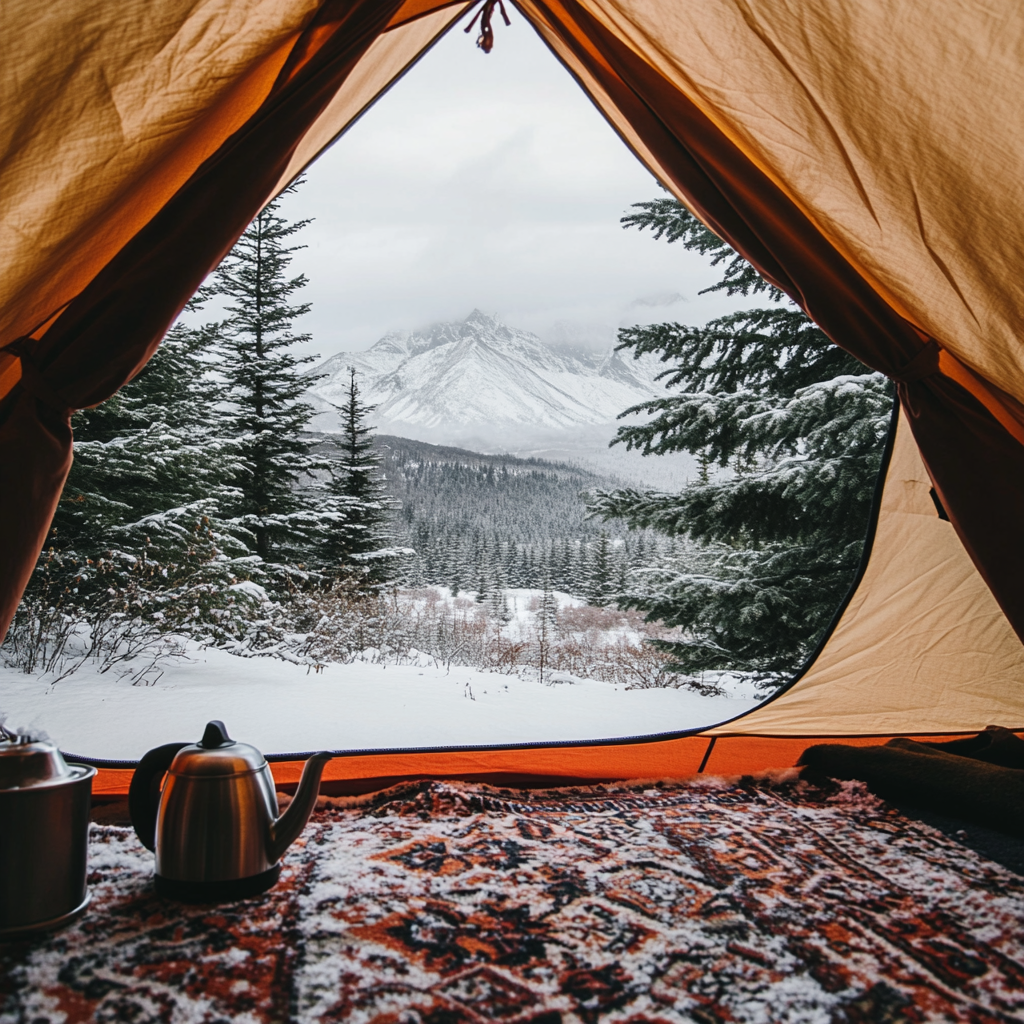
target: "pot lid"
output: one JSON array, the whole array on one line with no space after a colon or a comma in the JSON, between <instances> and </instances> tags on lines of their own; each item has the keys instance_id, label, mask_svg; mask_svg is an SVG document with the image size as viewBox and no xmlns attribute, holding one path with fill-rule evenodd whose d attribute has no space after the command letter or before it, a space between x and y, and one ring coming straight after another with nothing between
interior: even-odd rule
<instances>
[{"instance_id":1,"label":"pot lid","mask_svg":"<svg viewBox=\"0 0 1024 1024\"><path fill-rule=\"evenodd\" d=\"M258 771L266 766L266 760L258 748L230 739L223 721L215 720L208 723L202 739L196 743L184 747L176 754L169 770L170 774L182 777L222 777Z\"/></svg>"},{"instance_id":2,"label":"pot lid","mask_svg":"<svg viewBox=\"0 0 1024 1024\"><path fill-rule=\"evenodd\" d=\"M0 790L23 789L46 785L77 777L67 764L59 750L53 743L14 733L0 726Z\"/></svg>"}]
</instances>

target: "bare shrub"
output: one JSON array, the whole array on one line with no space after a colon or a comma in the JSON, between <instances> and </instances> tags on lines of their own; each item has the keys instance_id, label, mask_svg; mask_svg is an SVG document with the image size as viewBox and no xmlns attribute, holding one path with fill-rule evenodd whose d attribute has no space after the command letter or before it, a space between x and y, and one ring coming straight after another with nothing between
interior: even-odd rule
<instances>
[{"instance_id":1,"label":"bare shrub","mask_svg":"<svg viewBox=\"0 0 1024 1024\"><path fill-rule=\"evenodd\" d=\"M158 563L142 558L126 568L112 559L70 569L55 555L20 608L0 656L27 672L51 674L54 681L65 678L91 659L103 673L112 670L137 684L152 683L162 674L161 661L169 655L183 653L183 634L243 656L278 657L317 670L329 663L431 664L448 669L457 664L503 674L528 675L551 685L570 678L600 680L630 689L685 687L707 694L721 693L717 686L666 672L670 657L656 642L677 637L678 631L645 622L641 613L605 606L559 604L550 592L529 597L525 615L511 616L505 599L479 603L467 598L448 598L435 588L382 590L369 593L352 581L310 590L299 580L287 598L274 602L255 581L230 583L213 596L159 585L167 577ZM82 589L88 592L88 601L79 600Z\"/></svg>"},{"instance_id":2,"label":"bare shrub","mask_svg":"<svg viewBox=\"0 0 1024 1024\"><path fill-rule=\"evenodd\" d=\"M95 662L101 675L114 669L117 676L129 678L133 685L150 685L164 673L159 663L166 657L184 653L183 637L167 631L156 618L143 582L152 568L143 560L134 560L125 574L112 558L80 563L51 550L39 563L33 585L20 604L0 652L4 663L27 673L49 676L52 684L68 678L88 662ZM89 601L79 599L82 589L90 593Z\"/></svg>"},{"instance_id":3,"label":"bare shrub","mask_svg":"<svg viewBox=\"0 0 1024 1024\"><path fill-rule=\"evenodd\" d=\"M609 607L544 605L543 595L533 595L527 604L528 616L515 622L468 598L446 599L435 589L393 590L370 595L340 584L330 589L296 597L297 616L305 622L304 632L251 652L289 657L316 666L332 662L432 663L439 666L463 665L506 674L535 673L541 682L562 681L565 676L609 682L630 689L687 687L708 695L722 692L716 686L666 672L670 657L655 641L672 637L678 632L645 622L641 613Z\"/></svg>"},{"instance_id":4,"label":"bare shrub","mask_svg":"<svg viewBox=\"0 0 1024 1024\"><path fill-rule=\"evenodd\" d=\"M671 661L671 656L658 646L658 641L677 637L679 631L646 621L642 613L613 606L568 605L558 610L558 640L551 650L550 663L552 668L579 677L596 679L621 685L626 689L689 688L705 695L718 695L723 692L717 685L667 672L666 667Z\"/></svg>"},{"instance_id":5,"label":"bare shrub","mask_svg":"<svg viewBox=\"0 0 1024 1024\"><path fill-rule=\"evenodd\" d=\"M30 674L58 673L63 677L70 642L81 626L78 616L70 613L59 604L35 597L22 601L11 624L4 642L0 649L0 657L5 665Z\"/></svg>"},{"instance_id":6,"label":"bare shrub","mask_svg":"<svg viewBox=\"0 0 1024 1024\"><path fill-rule=\"evenodd\" d=\"M482 607L471 601L443 602L435 590L409 591L391 590L369 595L343 583L329 589L304 596L297 604L303 608L309 629L295 647L295 652L312 664L361 660L400 663L418 660L425 656L437 664L449 667L453 664L479 665L487 660L487 617ZM266 649L262 653L277 653Z\"/></svg>"},{"instance_id":7,"label":"bare shrub","mask_svg":"<svg viewBox=\"0 0 1024 1024\"><path fill-rule=\"evenodd\" d=\"M518 668L528 662L530 644L528 640L520 639L513 639L503 636L499 631L491 633L486 642L484 663L479 667L509 675L515 674Z\"/></svg>"}]
</instances>

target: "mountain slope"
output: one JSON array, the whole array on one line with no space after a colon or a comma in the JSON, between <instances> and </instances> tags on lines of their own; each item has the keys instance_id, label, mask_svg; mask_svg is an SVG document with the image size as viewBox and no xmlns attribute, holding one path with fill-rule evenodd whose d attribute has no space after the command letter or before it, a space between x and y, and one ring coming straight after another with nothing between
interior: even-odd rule
<instances>
[{"instance_id":1,"label":"mountain slope","mask_svg":"<svg viewBox=\"0 0 1024 1024\"><path fill-rule=\"evenodd\" d=\"M416 332L389 332L367 351L337 354L309 374L323 376L313 384L307 398L318 410L313 429L330 433L338 430L337 406L343 403L350 365L356 368L364 401L376 407L369 422L386 433L440 445L453 445L483 453L502 453L576 462L643 486L676 488L697 471L692 457L646 458L619 445L608 447L618 428L617 416L627 408L664 393L663 385L654 378L665 366L649 355L636 360L615 351L597 353L574 347L545 345L536 335L507 325L475 309L464 321L440 323Z\"/></svg>"},{"instance_id":2,"label":"mountain slope","mask_svg":"<svg viewBox=\"0 0 1024 1024\"><path fill-rule=\"evenodd\" d=\"M651 361L633 361L616 352L599 355L580 350L548 347L534 335L503 324L498 319L474 310L463 322L437 324L425 331L389 333L366 352L337 354L313 372L328 375L312 387L313 399L322 410L341 402L349 366L356 366L365 400L377 406L373 418L376 425L393 433L452 443L465 438L515 429L531 432L564 430L583 425L611 424L622 409L663 391L653 378L660 365ZM320 429L331 429L321 420Z\"/></svg>"}]
</instances>

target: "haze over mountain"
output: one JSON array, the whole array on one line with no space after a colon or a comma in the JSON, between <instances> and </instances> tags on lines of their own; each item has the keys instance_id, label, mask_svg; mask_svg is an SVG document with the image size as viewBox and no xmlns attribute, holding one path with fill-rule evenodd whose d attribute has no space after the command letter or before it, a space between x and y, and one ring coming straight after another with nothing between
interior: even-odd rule
<instances>
[{"instance_id":1,"label":"haze over mountain","mask_svg":"<svg viewBox=\"0 0 1024 1024\"><path fill-rule=\"evenodd\" d=\"M370 421L383 432L437 444L454 445L476 451L573 460L657 486L670 486L690 475L693 467L682 460L645 459L618 446L607 448L620 422L615 419L626 408L665 392L655 377L664 366L650 356L636 360L613 349L600 354L580 347L546 345L534 334L509 326L477 309L461 322L438 323L420 331L388 333L366 351L336 354L310 373L324 376L311 387L309 398L319 412L313 427L329 432L339 429L335 408L344 402L350 365L356 369L363 400L376 407Z\"/></svg>"}]
</instances>

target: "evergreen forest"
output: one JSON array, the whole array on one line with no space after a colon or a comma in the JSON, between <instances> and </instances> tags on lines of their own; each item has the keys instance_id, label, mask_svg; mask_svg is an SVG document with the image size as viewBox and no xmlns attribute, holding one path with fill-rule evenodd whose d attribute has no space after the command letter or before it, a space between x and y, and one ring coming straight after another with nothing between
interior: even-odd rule
<instances>
[{"instance_id":1,"label":"evergreen forest","mask_svg":"<svg viewBox=\"0 0 1024 1024\"><path fill-rule=\"evenodd\" d=\"M411 551L401 563L400 580L406 587L447 586L454 593L473 592L481 602L496 590L511 588L554 589L603 606L622 592L631 571L672 555L680 544L644 528L629 530L623 522L600 523L588 514L586 498L598 488L612 486L616 482L574 465L503 455L488 455L382 434L375 439L386 490L395 510L391 526L395 543ZM325 435L317 450L330 459L337 440Z\"/></svg>"}]
</instances>

